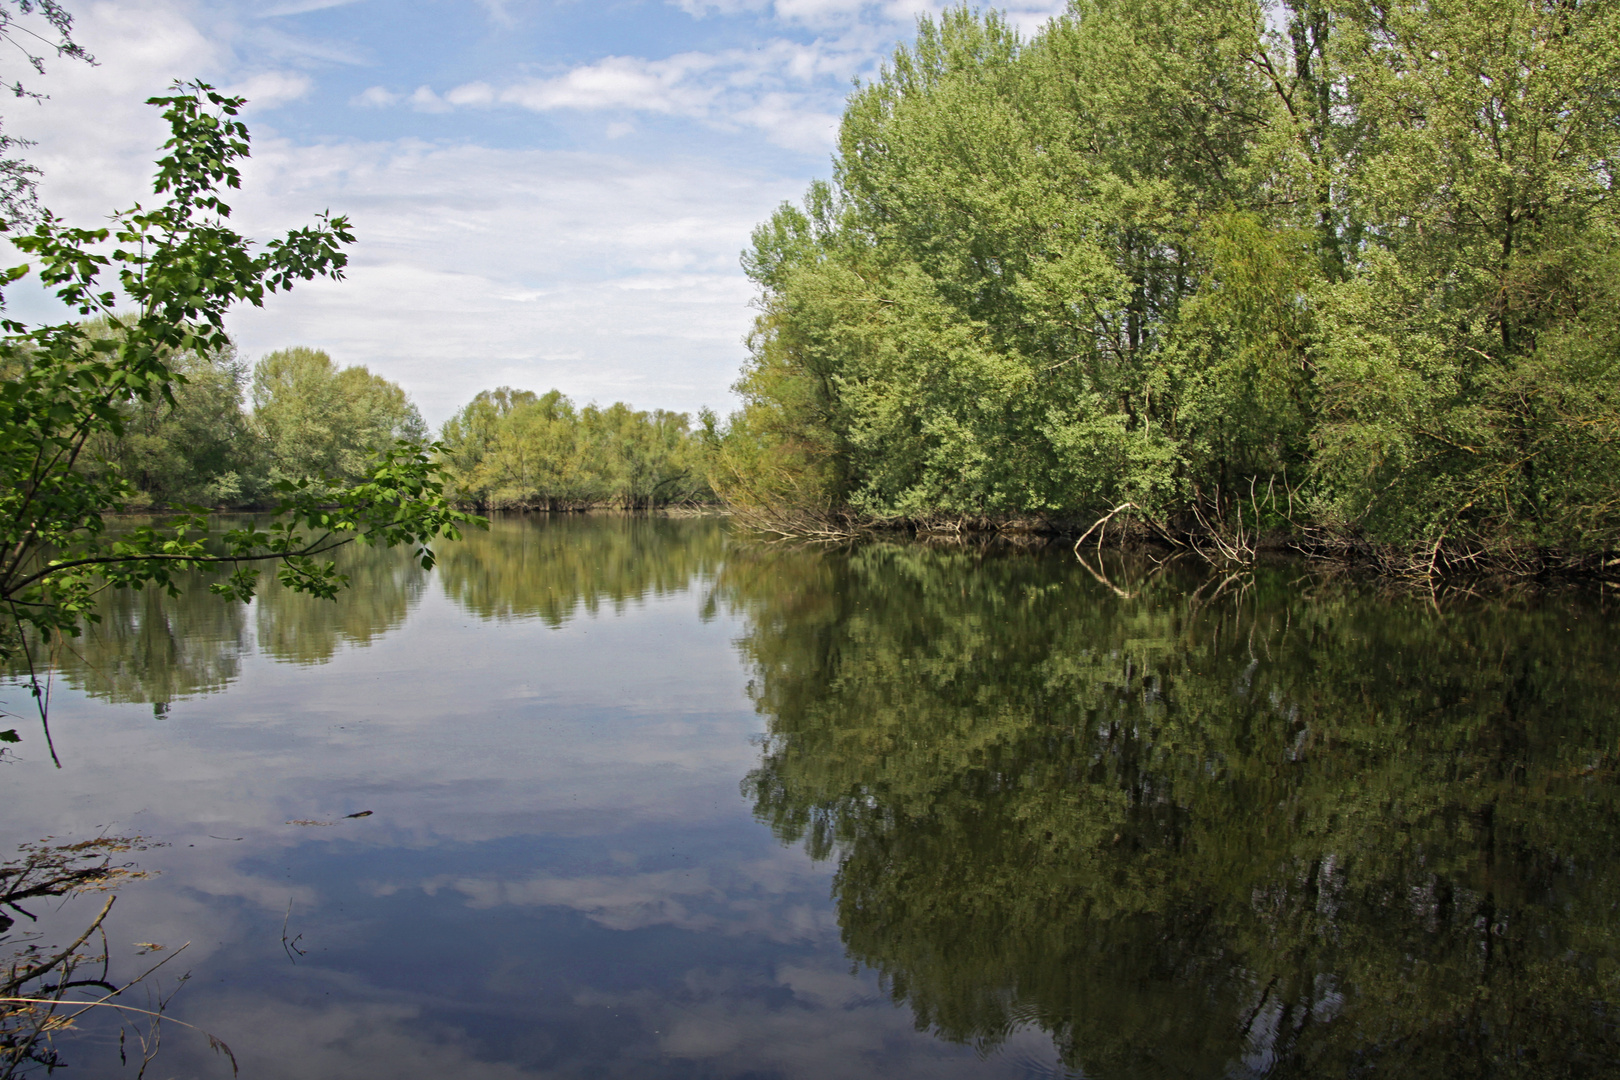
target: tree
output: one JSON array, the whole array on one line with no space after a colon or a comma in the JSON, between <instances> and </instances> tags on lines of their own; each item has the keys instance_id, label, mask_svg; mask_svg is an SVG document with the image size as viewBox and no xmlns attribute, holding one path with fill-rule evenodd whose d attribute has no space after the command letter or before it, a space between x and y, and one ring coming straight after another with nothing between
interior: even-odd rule
<instances>
[{"instance_id":1,"label":"tree","mask_svg":"<svg viewBox=\"0 0 1620 1080\"><path fill-rule=\"evenodd\" d=\"M159 396L148 401L133 399L123 403L123 433L103 432L90 442L88 468L118 470L135 488L128 505L133 509L145 504L171 507L192 504L216 506L254 500L267 490L254 473L257 445L241 406L248 373L233 349L203 354L191 350L176 357L173 366L185 379L174 387L172 402ZM121 323L99 319L88 328L94 336L109 336L124 332Z\"/></svg>"},{"instance_id":2,"label":"tree","mask_svg":"<svg viewBox=\"0 0 1620 1080\"><path fill-rule=\"evenodd\" d=\"M998 17L956 8L920 23L917 38L847 101L832 178L758 228L742 263L761 291L750 359L736 388L744 401L714 456L716 484L730 501L897 518L1036 515L1088 523L1126 503L1166 534L1199 543L1236 512L1233 493L1260 490L1288 490L1289 510L1268 509L1273 524L1334 542L1368 544L1405 564L1486 554L1524 564L1605 565L1620 521L1620 405L1613 311L1620 296L1620 217L1613 163L1620 154L1620 7L1607 3L1286 0L1277 8L1246 0L1079 0L1026 41Z\"/></svg>"},{"instance_id":3,"label":"tree","mask_svg":"<svg viewBox=\"0 0 1620 1080\"><path fill-rule=\"evenodd\" d=\"M44 58L27 39L39 41L61 58L73 59L93 64L96 60L72 38L72 16L54 0L4 0L0 5L0 40L10 44L21 52L29 66L38 74L45 73ZM40 171L14 153L33 144L0 131L0 231L33 219L38 213L36 178ZM45 96L25 88L21 79L13 78L8 82L0 75L0 88L19 98L39 100ZM52 41L24 25L18 17L37 15L57 38Z\"/></svg>"},{"instance_id":4,"label":"tree","mask_svg":"<svg viewBox=\"0 0 1620 1080\"><path fill-rule=\"evenodd\" d=\"M7 618L0 659L19 657L32 668L31 637L78 633L81 622L95 622L95 596L104 589L153 587L176 592L176 574L202 567L231 571L209 588L223 598L246 601L254 595L260 565L272 563L283 586L319 597L333 597L346 580L326 554L348 542L411 546L424 569L436 559L429 544L475 519L447 506L431 448L409 443L391 447L352 485L310 478L280 482L274 523L214 533L202 511L184 513L163 524L109 531L107 516L128 505L134 486L119 468L87 467L96 439L125 434L130 406L175 399L189 383L183 357L217 355L231 347L222 325L225 311L237 301L261 306L267 295L317 277L341 278L353 236L346 218L326 215L259 248L229 227L225 190L240 188L239 161L249 154L248 128L236 117L244 101L194 82L148 102L163 109L171 132L152 188L162 202L113 214L111 228L75 229L49 213L13 244L39 261L39 280L84 319L117 319L122 332L98 335L82 320L30 328L13 319L0 320L0 368L9 374L0 385L0 606ZM4 272L8 284L33 272L27 264Z\"/></svg>"},{"instance_id":5,"label":"tree","mask_svg":"<svg viewBox=\"0 0 1620 1080\"><path fill-rule=\"evenodd\" d=\"M447 470L458 499L489 507L560 510L604 505L630 510L703 501L711 496L702 465L707 448L703 438L691 431L689 416L664 410L638 411L620 401L604 409L591 404L579 409L557 389L542 395L504 387L480 393L444 425L442 437Z\"/></svg>"},{"instance_id":6,"label":"tree","mask_svg":"<svg viewBox=\"0 0 1620 1080\"><path fill-rule=\"evenodd\" d=\"M362 365L338 369L326 352L302 347L273 352L260 360L253 371L252 420L268 457L271 478L294 480L325 475L350 482L362 476L375 456L398 444L427 442L427 429L415 407L397 384L373 374Z\"/></svg>"}]
</instances>

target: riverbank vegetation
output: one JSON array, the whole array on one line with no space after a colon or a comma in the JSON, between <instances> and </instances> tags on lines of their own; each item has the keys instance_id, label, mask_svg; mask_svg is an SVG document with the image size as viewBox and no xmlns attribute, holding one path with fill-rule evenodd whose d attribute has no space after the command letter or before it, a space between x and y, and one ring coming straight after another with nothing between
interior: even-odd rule
<instances>
[{"instance_id":1,"label":"riverbank vegetation","mask_svg":"<svg viewBox=\"0 0 1620 1080\"><path fill-rule=\"evenodd\" d=\"M443 457L456 498L482 509L535 510L569 510L602 507L636 510L713 501L707 477L705 427L694 431L688 415L664 410L638 411L619 401L605 408L589 405L580 408L555 389L543 395L504 387L480 393L445 424L440 437Z\"/></svg>"},{"instance_id":2,"label":"riverbank vegetation","mask_svg":"<svg viewBox=\"0 0 1620 1080\"><path fill-rule=\"evenodd\" d=\"M173 388L173 400L132 398L118 403L121 428L96 433L82 467L94 475L121 476L131 486L125 508L133 511L190 505L251 509L273 503L278 482L322 477L350 485L365 476L376 457L401 446L429 444L431 433L402 387L360 366L339 367L324 351L299 346L270 353L249 367L229 345L213 351L181 353L173 366L186 380ZM702 428L694 431L685 413L639 411L626 404L579 407L556 390L543 395L503 387L481 393L443 426L439 458L456 501L477 508L531 510L640 509L710 502ZM116 338L118 323L103 319L87 328L92 337Z\"/></svg>"},{"instance_id":3,"label":"riverbank vegetation","mask_svg":"<svg viewBox=\"0 0 1620 1080\"><path fill-rule=\"evenodd\" d=\"M921 23L917 39L847 101L832 176L759 227L744 258L761 306L739 390L745 399L716 450L713 479L727 501L758 516L1090 524L1117 510L1115 524L1247 554L1267 536L1317 548L1355 548L1435 571L1486 559L1538 565L1605 563L1620 526L1620 251L1613 186L1620 149L1620 7L1483 0L1445 6L1417 0L1370 4L1293 0L1275 9L1245 0L1078 0L1027 41L998 16L957 9Z\"/></svg>"},{"instance_id":4,"label":"riverbank vegetation","mask_svg":"<svg viewBox=\"0 0 1620 1080\"><path fill-rule=\"evenodd\" d=\"M378 455L406 443L426 444L429 432L401 387L361 366L338 367L325 352L301 347L272 352L249 368L229 344L215 350L182 352L173 366L186 380L174 386L173 400L132 398L117 403L120 427L97 432L84 465L91 473L119 475L132 486L127 509L196 504L212 506L265 506L274 502L277 482L324 476L346 484L360 480ZM104 319L90 328L95 336L118 336L118 324Z\"/></svg>"}]
</instances>

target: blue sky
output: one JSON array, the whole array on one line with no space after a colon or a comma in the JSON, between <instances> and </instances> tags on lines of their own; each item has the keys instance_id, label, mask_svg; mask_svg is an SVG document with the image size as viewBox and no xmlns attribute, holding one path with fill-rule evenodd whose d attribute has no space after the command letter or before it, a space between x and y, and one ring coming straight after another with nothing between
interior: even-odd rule
<instances>
[{"instance_id":1,"label":"blue sky","mask_svg":"<svg viewBox=\"0 0 1620 1080\"><path fill-rule=\"evenodd\" d=\"M751 318L752 289L736 265L751 227L829 168L837 114L854 78L867 77L933 4L915 0L324 0L129 0L70 3L80 38L101 61L95 68L58 62L35 84L50 101L6 105L6 130L35 140L45 203L83 225L142 197L162 125L140 102L176 78L201 78L247 95L256 151L236 210L243 231L265 238L327 208L350 215L360 238L346 282L311 284L233 318L231 328L247 359L295 343L325 348L341 363L362 363L404 385L435 426L479 390L503 384L541 391L557 387L581 402L625 400L639 407L728 409ZM1030 30L1062 6L1054 0L1014 0L1010 14ZM8 294L14 317L43 318L48 304L18 287Z\"/></svg>"}]
</instances>

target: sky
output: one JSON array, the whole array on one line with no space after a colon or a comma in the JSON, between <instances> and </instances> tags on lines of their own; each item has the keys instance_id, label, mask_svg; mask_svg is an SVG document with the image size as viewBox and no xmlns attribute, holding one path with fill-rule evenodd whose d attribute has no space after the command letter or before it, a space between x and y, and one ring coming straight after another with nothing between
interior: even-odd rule
<instances>
[{"instance_id":1,"label":"sky","mask_svg":"<svg viewBox=\"0 0 1620 1080\"><path fill-rule=\"evenodd\" d=\"M351 217L358 237L345 281L307 283L227 322L246 360L295 344L325 349L340 365L360 364L403 385L435 427L479 391L500 385L564 392L580 403L626 401L640 408L729 411L753 313L754 290L737 265L751 230L785 200L798 200L812 179L829 176L838 115L854 79L871 77L897 44L913 37L916 18L940 6L923 0L570 0L67 0L78 38L98 59L94 67L56 59L26 86L50 95L43 103L7 98L1 113L8 133L34 140L43 204L72 223L89 226L149 195L150 166L166 133L156 110L141 103L176 79L201 79L246 96L254 146L233 218L240 230L263 241L328 209ZM48 297L22 284L6 291L11 316L30 321L54 316ZM1012 0L1007 13L1028 32L1062 7L1058 0ZM0 78L27 75L20 53L0 62Z\"/></svg>"}]
</instances>

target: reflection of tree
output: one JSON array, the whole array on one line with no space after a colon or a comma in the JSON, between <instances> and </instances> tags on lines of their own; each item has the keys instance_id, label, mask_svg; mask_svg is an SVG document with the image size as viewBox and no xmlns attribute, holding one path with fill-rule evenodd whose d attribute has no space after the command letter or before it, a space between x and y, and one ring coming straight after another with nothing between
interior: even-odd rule
<instances>
[{"instance_id":1,"label":"reflection of tree","mask_svg":"<svg viewBox=\"0 0 1620 1080\"><path fill-rule=\"evenodd\" d=\"M90 695L116 702L164 703L222 690L238 676L242 655L249 647L247 607L226 603L207 591L213 577L199 573L183 577L179 595L170 597L155 589L106 591L98 608L101 622L85 624L81 637L59 639L53 647L35 645L36 657L53 661L62 679ZM316 599L278 587L267 572L253 605L258 648L278 660L303 663L325 663L343 643L366 644L401 624L425 586L427 575L405 550L376 549L351 543L331 554L352 585L333 600Z\"/></svg>"},{"instance_id":2,"label":"reflection of tree","mask_svg":"<svg viewBox=\"0 0 1620 1080\"><path fill-rule=\"evenodd\" d=\"M280 661L307 664L325 663L345 644L365 645L400 626L425 589L427 574L405 549L380 549L352 543L334 552L331 558L349 579L349 586L331 600L315 598L266 584L255 601L257 639L260 650Z\"/></svg>"},{"instance_id":3,"label":"reflection of tree","mask_svg":"<svg viewBox=\"0 0 1620 1080\"><path fill-rule=\"evenodd\" d=\"M713 577L725 548L725 529L718 519L677 519L608 515L556 517L496 516L488 532L471 531L463 540L438 547L443 586L454 601L483 618L537 617L558 626L582 607L594 613L604 601L617 608L649 594L663 596L690 589L696 577ZM102 622L87 625L82 637L60 641L54 651L36 645L39 657L52 655L61 678L91 695L117 702L164 703L224 689L236 677L249 641L247 608L223 603L206 591L211 577L196 575L183 580L179 597L168 597L155 590L108 592L100 610ZM429 577L405 550L390 551L350 544L331 556L352 584L333 600L316 599L277 587L267 575L252 608L258 649L281 662L324 663L346 644L365 645L401 625L424 591Z\"/></svg>"},{"instance_id":4,"label":"reflection of tree","mask_svg":"<svg viewBox=\"0 0 1620 1080\"><path fill-rule=\"evenodd\" d=\"M1470 607L1440 615L1423 605L1340 591L1305 601L1279 578L1201 608L1187 583L1158 577L1125 600L1046 560L875 546L846 555L782 555L728 563L720 591L752 619L741 648L755 669L754 696L770 727L763 760L746 785L778 835L840 860L834 889L850 954L880 971L924 1027L990 1047L1024 1021L1049 1030L1069 1063L1096 1077L1214 1075L1271 1069L1282 1075L1589 1075L1619 1068L1615 855L1619 648L1594 613L1575 605Z\"/></svg>"},{"instance_id":5,"label":"reflection of tree","mask_svg":"<svg viewBox=\"0 0 1620 1080\"><path fill-rule=\"evenodd\" d=\"M157 589L108 591L97 608L102 621L85 625L81 637L59 639L54 649L37 650L53 657L62 677L91 696L115 702L167 702L221 690L238 676L242 652L246 649L246 610L241 604L227 604L207 592L206 580L200 577L177 597L167 597Z\"/></svg>"},{"instance_id":6,"label":"reflection of tree","mask_svg":"<svg viewBox=\"0 0 1620 1080\"><path fill-rule=\"evenodd\" d=\"M648 595L664 596L690 589L695 576L713 574L725 549L725 528L718 519L594 514L552 516L494 515L488 532L469 532L461 542L444 547L438 569L447 594L461 606L483 618L536 617L556 627L582 607L593 613L606 601L616 609Z\"/></svg>"}]
</instances>

